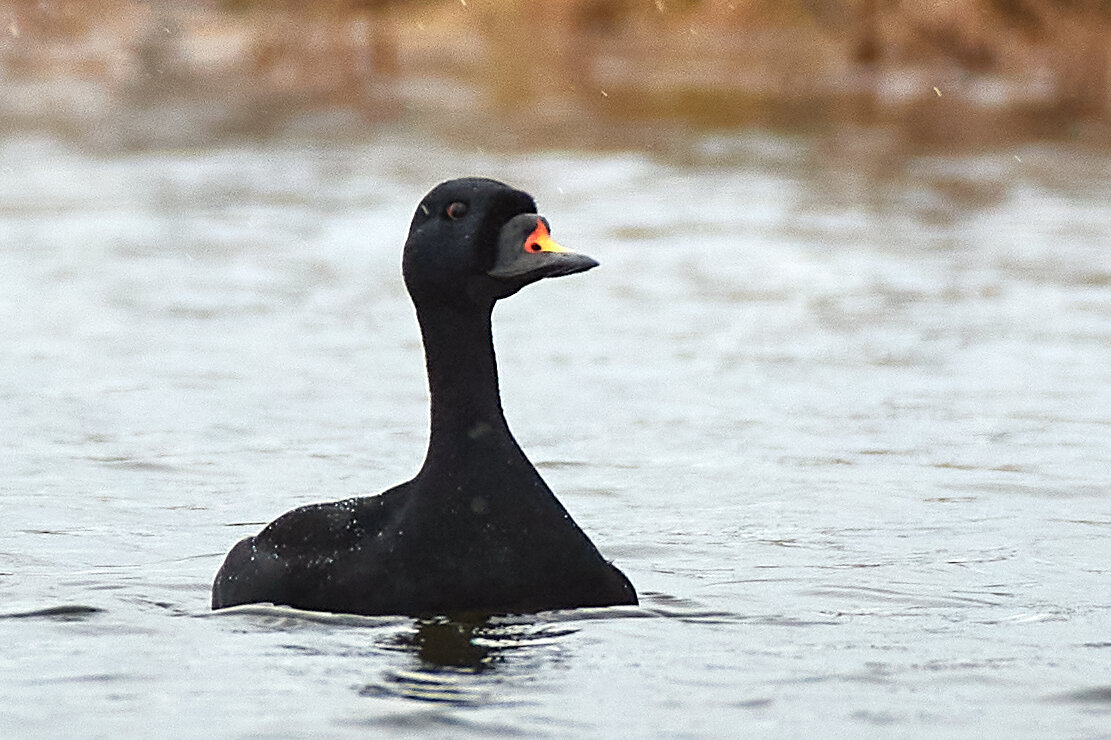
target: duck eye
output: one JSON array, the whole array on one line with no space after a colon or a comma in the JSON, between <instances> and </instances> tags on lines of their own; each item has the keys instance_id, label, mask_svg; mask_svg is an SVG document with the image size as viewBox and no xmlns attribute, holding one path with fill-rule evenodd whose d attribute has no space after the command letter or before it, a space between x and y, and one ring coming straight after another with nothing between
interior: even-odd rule
<instances>
[{"instance_id":1,"label":"duck eye","mask_svg":"<svg viewBox=\"0 0 1111 740\"><path fill-rule=\"evenodd\" d=\"M452 202L447 208L445 212L448 217L454 220L462 218L467 213L467 205L462 202Z\"/></svg>"}]
</instances>

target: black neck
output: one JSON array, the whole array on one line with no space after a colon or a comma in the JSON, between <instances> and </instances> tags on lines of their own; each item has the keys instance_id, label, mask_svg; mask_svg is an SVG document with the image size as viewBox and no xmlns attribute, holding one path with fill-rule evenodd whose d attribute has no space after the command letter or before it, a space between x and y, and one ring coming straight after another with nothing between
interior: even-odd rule
<instances>
[{"instance_id":1,"label":"black neck","mask_svg":"<svg viewBox=\"0 0 1111 740\"><path fill-rule=\"evenodd\" d=\"M420 307L417 312L424 344L431 400L431 432L425 468L471 447L472 442L512 439L501 406L491 327L491 307L439 305Z\"/></svg>"}]
</instances>

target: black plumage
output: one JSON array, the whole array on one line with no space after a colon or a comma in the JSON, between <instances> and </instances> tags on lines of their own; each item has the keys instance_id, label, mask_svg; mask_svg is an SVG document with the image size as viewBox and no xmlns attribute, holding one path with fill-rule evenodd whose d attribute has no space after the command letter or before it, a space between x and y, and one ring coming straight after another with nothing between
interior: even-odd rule
<instances>
[{"instance_id":1,"label":"black plumage","mask_svg":"<svg viewBox=\"0 0 1111 740\"><path fill-rule=\"evenodd\" d=\"M555 497L511 435L502 411L491 331L493 303L542 278L585 271L598 263L553 243L530 195L493 180L469 178L445 182L428 193L416 210L404 251L403 275L416 309L424 343L431 400L431 433L425 463L414 478L379 495L300 507L278 518L257 535L240 541L229 553L213 584L212 608L267 601L313 610L363 614L521 613L552 609L638 603L629 580L603 557Z\"/></svg>"}]
</instances>

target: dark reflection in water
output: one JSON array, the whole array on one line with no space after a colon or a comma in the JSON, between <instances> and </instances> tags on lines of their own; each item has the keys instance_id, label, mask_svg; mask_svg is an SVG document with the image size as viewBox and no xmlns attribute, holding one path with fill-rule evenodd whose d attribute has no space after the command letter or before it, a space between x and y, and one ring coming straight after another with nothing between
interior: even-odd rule
<instances>
[{"instance_id":1,"label":"dark reflection in water","mask_svg":"<svg viewBox=\"0 0 1111 740\"><path fill-rule=\"evenodd\" d=\"M416 651L423 664L438 667L468 669L478 672L492 668L496 662L502 660L502 656L482 639L483 633L492 629L485 619L476 621L444 619L434 619L418 622L414 633L401 636L398 643Z\"/></svg>"},{"instance_id":2,"label":"dark reflection in water","mask_svg":"<svg viewBox=\"0 0 1111 740\"><path fill-rule=\"evenodd\" d=\"M524 652L554 645L562 638L575 633L577 629L495 618L437 618L417 620L412 630L391 637L382 644L384 648L413 654L417 661L412 668L392 668L384 673L382 679L362 687L359 692L360 696L397 697L429 702L474 706L507 702L496 689L502 682L493 675L478 681L479 674L488 674L505 667L514 653L523 658ZM533 660L525 660L530 671Z\"/></svg>"}]
</instances>

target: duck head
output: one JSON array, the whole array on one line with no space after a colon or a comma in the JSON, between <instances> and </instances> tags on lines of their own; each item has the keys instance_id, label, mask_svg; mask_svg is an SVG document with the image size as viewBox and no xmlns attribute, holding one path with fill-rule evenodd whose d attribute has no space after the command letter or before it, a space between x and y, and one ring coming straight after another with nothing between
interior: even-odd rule
<instances>
[{"instance_id":1,"label":"duck head","mask_svg":"<svg viewBox=\"0 0 1111 740\"><path fill-rule=\"evenodd\" d=\"M498 181L484 178L465 178L443 182L428 193L416 209L403 253L403 273L407 289L417 306L438 303L491 307L496 300L513 294L529 283L545 278L582 272L598 265L595 260L562 247L551 239L548 221L536 213L536 204L530 195Z\"/></svg>"}]
</instances>

